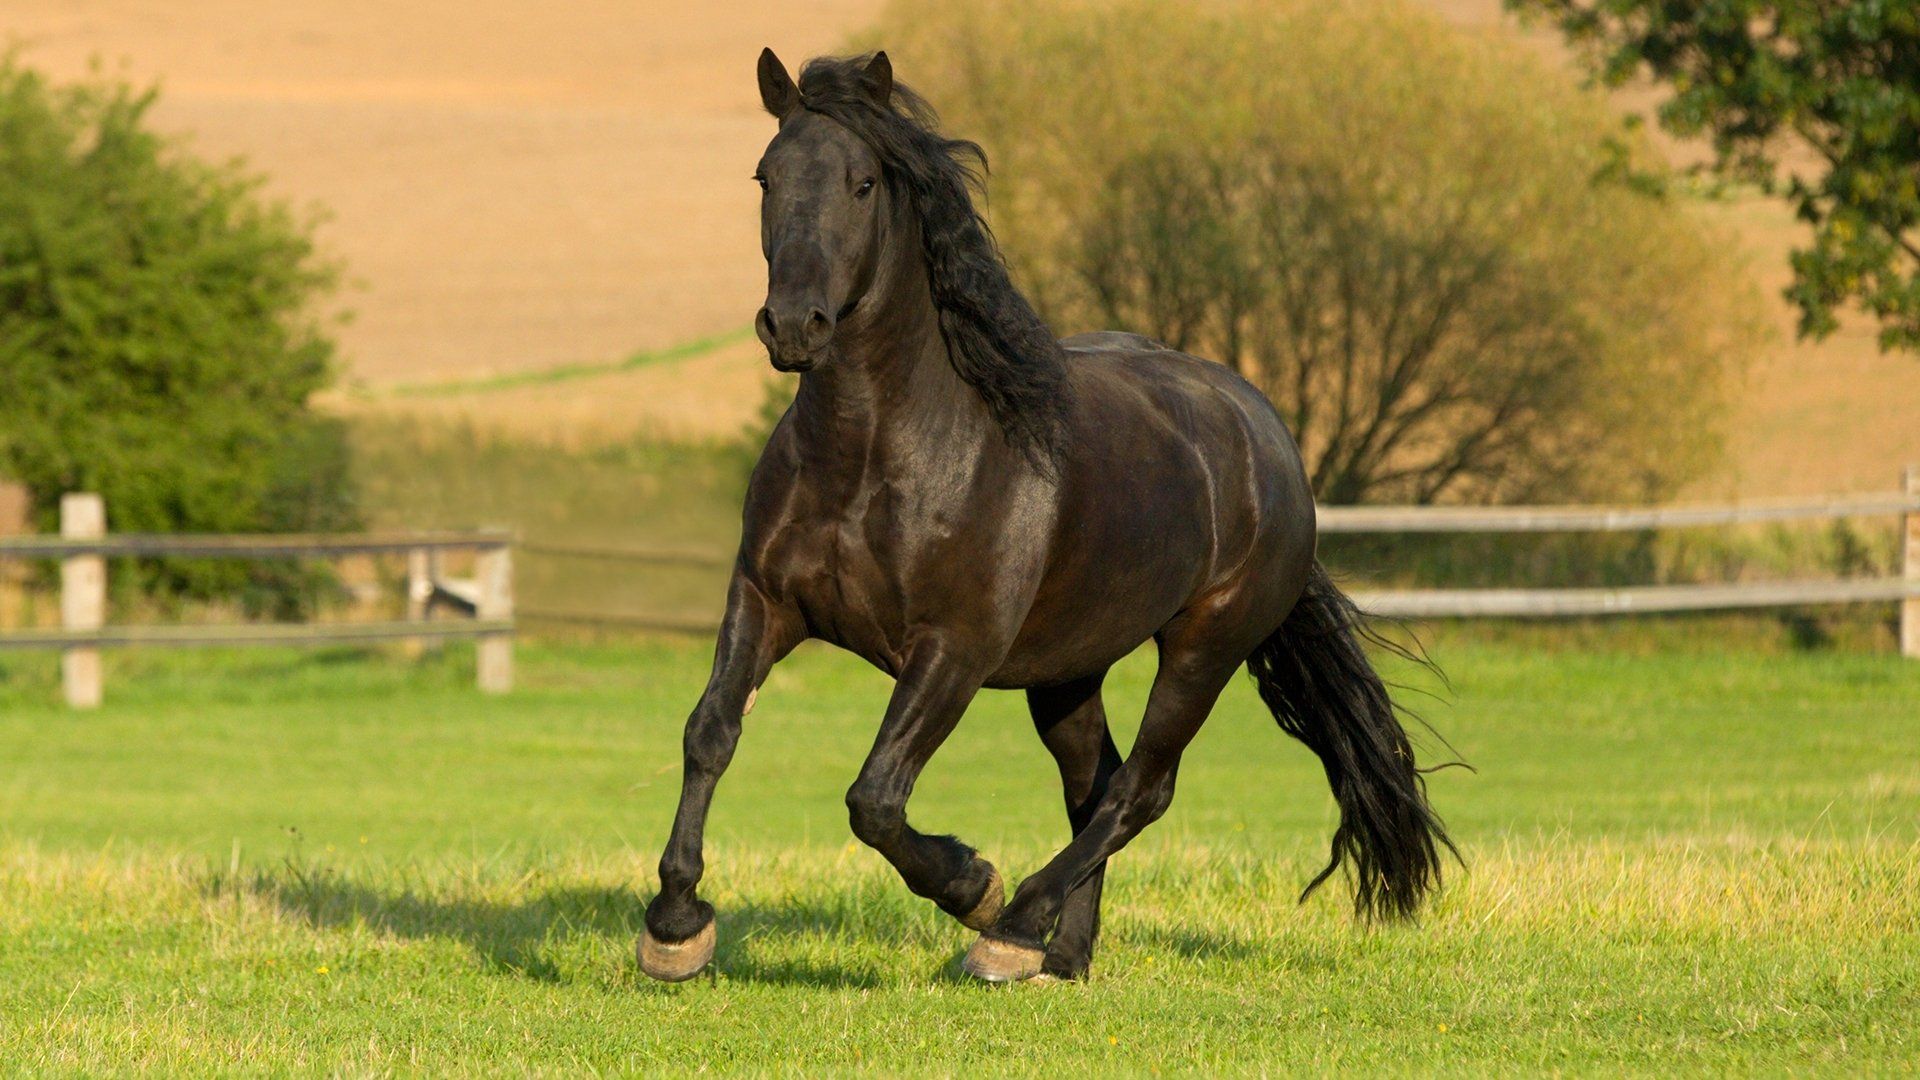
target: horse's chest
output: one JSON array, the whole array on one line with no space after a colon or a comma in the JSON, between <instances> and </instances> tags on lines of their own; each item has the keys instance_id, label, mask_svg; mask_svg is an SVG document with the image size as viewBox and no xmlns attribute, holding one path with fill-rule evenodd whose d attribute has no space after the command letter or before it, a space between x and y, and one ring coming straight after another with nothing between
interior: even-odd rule
<instances>
[{"instance_id":1,"label":"horse's chest","mask_svg":"<svg viewBox=\"0 0 1920 1080\"><path fill-rule=\"evenodd\" d=\"M887 506L870 503L835 514L822 514L795 521L770 551L773 583L804 615L812 634L877 660L897 654L915 600L910 545L894 542L902 536L898 516Z\"/></svg>"},{"instance_id":2,"label":"horse's chest","mask_svg":"<svg viewBox=\"0 0 1920 1080\"><path fill-rule=\"evenodd\" d=\"M861 522L847 522L821 529L797 564L811 570L795 576L796 594L806 608L825 614L854 610L872 616L899 616L902 603L902 583L898 580L897 569L867 536Z\"/></svg>"},{"instance_id":3,"label":"horse's chest","mask_svg":"<svg viewBox=\"0 0 1920 1080\"><path fill-rule=\"evenodd\" d=\"M798 487L765 522L769 544L749 543L748 548L765 554L759 569L777 597L793 605L804 617L810 634L858 653L888 671L895 670L910 643L927 630L948 629L988 648L1010 635L1031 599L1043 553L1037 539L1048 535L1047 523L1021 511L1017 485L983 483L967 472L916 478L913 483L865 482L855 485L806 484ZM1009 536L1035 539L1029 544L1010 542Z\"/></svg>"}]
</instances>

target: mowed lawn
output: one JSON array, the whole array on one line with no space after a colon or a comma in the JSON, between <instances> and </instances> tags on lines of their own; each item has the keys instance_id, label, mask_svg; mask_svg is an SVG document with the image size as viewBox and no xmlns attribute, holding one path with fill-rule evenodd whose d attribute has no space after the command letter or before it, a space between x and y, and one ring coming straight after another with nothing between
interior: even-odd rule
<instances>
[{"instance_id":1,"label":"mowed lawn","mask_svg":"<svg viewBox=\"0 0 1920 1080\"><path fill-rule=\"evenodd\" d=\"M680 1072L1088 1073L1125 1072L1907 1072L1920 1065L1920 665L1884 656L1720 654L1652 657L1443 641L1454 693L1421 709L1479 772L1442 771L1431 787L1468 860L1420 926L1368 929L1354 924L1337 889L1295 905L1330 836L1333 808L1317 764L1236 683L1189 754L1172 812L1114 863L1103 947L1087 984L984 988L955 973L971 934L904 890L878 856L850 841L841 798L869 742L890 683L843 654L808 648L780 668L762 694L711 820L707 895L721 910L717 977L668 988L640 977L631 954L679 782L678 727L705 677L703 642L523 646L519 691L499 700L476 695L462 651L413 663L391 653L113 655L104 710L81 716L58 708L52 658L0 656L0 1057L9 1071ZM986 693L922 781L911 816L922 829L958 832L1017 877L1066 839L1056 779L1015 694ZM1108 706L1130 731L1151 673L1150 652L1115 672Z\"/></svg>"}]
</instances>

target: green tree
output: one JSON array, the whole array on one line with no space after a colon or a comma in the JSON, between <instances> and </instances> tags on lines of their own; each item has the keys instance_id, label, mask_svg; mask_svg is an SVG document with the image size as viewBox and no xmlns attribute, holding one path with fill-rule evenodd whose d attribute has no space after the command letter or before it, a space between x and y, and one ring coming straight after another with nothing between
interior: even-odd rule
<instances>
[{"instance_id":1,"label":"green tree","mask_svg":"<svg viewBox=\"0 0 1920 1080\"><path fill-rule=\"evenodd\" d=\"M1599 97L1566 84L1513 40L1477 40L1404 3L1021 0L962 5L896 0L874 40L894 53L897 71L943 109L950 131L982 140L995 164L990 204L1002 245L1046 316L1063 331L1105 326L1136 330L1236 367L1278 404L1299 439L1320 498L1332 502L1632 498L1664 495L1713 463L1727 378L1753 341L1753 288L1686 204L1617 181L1601 141L1615 121Z\"/></svg>"},{"instance_id":2,"label":"green tree","mask_svg":"<svg viewBox=\"0 0 1920 1080\"><path fill-rule=\"evenodd\" d=\"M311 396L329 383L332 346L315 306L334 282L334 269L315 255L310 223L260 193L260 180L237 165L202 163L147 127L155 94L103 78L57 86L10 56L0 56L0 471L27 484L47 525L61 492L92 489L106 496L112 527L120 531L246 531L339 528L355 520L341 427L310 410ZM189 592L226 591L242 580L233 566L180 562L146 579Z\"/></svg>"},{"instance_id":3,"label":"green tree","mask_svg":"<svg viewBox=\"0 0 1920 1080\"><path fill-rule=\"evenodd\" d=\"M1506 0L1521 13L1549 17L1591 61L1597 78L1615 87L1649 74L1672 92L1657 108L1659 124L1676 135L1711 139L1716 173L1784 193L1813 231L1812 243L1791 255L1795 278L1786 295L1801 308L1800 333L1817 339L1837 328L1836 310L1854 301L1879 320L1883 349L1920 347L1920 6L1909 0L1718 0L1681 4L1657 0Z\"/></svg>"}]
</instances>

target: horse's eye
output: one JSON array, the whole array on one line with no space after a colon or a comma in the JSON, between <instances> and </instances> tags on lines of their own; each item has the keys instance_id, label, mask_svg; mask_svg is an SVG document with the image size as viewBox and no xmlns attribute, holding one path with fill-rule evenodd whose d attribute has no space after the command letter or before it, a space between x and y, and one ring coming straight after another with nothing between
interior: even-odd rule
<instances>
[{"instance_id":1,"label":"horse's eye","mask_svg":"<svg viewBox=\"0 0 1920 1080\"><path fill-rule=\"evenodd\" d=\"M856 191L856 196L863 198L870 194L875 185L875 180L871 178L866 178L859 186Z\"/></svg>"},{"instance_id":2,"label":"horse's eye","mask_svg":"<svg viewBox=\"0 0 1920 1080\"><path fill-rule=\"evenodd\" d=\"M766 191L768 187L768 182L765 176L760 174L755 174L752 178L759 186L761 190Z\"/></svg>"}]
</instances>

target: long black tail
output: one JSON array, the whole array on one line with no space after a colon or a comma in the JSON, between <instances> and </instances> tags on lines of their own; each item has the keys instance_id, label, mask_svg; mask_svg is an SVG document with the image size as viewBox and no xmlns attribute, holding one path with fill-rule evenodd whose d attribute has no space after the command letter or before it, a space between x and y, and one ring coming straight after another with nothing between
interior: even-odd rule
<instances>
[{"instance_id":1,"label":"long black tail","mask_svg":"<svg viewBox=\"0 0 1920 1080\"><path fill-rule=\"evenodd\" d=\"M1362 648L1367 641L1401 652L1365 627L1361 614L1315 562L1305 592L1285 622L1248 660L1249 671L1282 730L1305 743L1320 757L1340 809L1340 821L1331 843L1331 861L1302 892L1303 900L1347 862L1353 867L1356 909L1362 917L1410 917L1441 878L1440 847L1458 855L1426 797L1424 780L1385 686Z\"/></svg>"}]
</instances>

